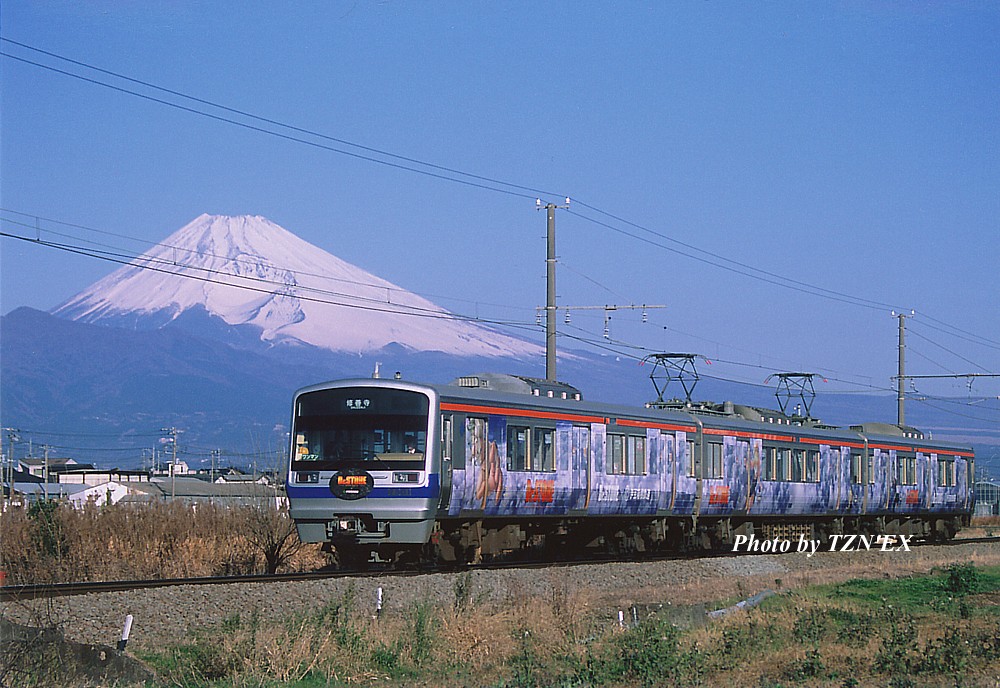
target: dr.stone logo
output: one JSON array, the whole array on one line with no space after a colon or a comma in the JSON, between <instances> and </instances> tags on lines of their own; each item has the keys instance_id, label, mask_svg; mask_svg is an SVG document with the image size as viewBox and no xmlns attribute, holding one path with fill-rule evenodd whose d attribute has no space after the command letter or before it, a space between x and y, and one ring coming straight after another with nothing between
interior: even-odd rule
<instances>
[{"instance_id":1,"label":"dr.stone logo","mask_svg":"<svg viewBox=\"0 0 1000 688\"><path fill-rule=\"evenodd\" d=\"M896 551L910 551L909 544L913 536L899 535L880 535L876 536L841 534L831 535L827 543L823 544L821 540L806 538L800 534L797 542L782 538L761 539L750 533L750 535L736 535L732 552L761 553L786 553L792 551L806 553L807 558L819 551L841 552L874 550L883 552Z\"/></svg>"}]
</instances>

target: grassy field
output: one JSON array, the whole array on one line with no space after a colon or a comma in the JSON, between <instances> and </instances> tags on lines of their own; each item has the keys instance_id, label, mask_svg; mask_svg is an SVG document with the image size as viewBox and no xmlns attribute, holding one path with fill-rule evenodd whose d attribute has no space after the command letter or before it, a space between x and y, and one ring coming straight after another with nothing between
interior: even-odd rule
<instances>
[{"instance_id":1,"label":"grassy field","mask_svg":"<svg viewBox=\"0 0 1000 688\"><path fill-rule=\"evenodd\" d=\"M904 558L881 556L862 564L848 556L829 557L822 566L782 574L784 580L716 577L658 590L630 590L647 601L669 597L671 614L650 603L620 624L610 610L619 602L606 597L597 605L591 592L552 585L544 595L513 594L501 601L475 597L470 574L456 574L449 600L420 604L376 618L350 591L323 608L283 619L265 618L250 613L228 618L220 627L198 631L184 642L168 646L129 648L161 676L162 685L205 688L359 686L480 686L498 688L521 686L822 686L1000 686L1000 567L995 554L955 564L953 548L922 548ZM27 515L3 536L8 562L17 564L18 578L49 568L52 579L76 572L122 575L130 566L108 554L127 551L144 571L162 576L166 565L179 575L240 568L262 570L265 549L249 537L231 538L233 532L249 533L255 514L206 510L196 513L170 507L151 512L119 511ZM0 686L68 685L43 655L0 653ZM779 591L759 607L707 623L675 625L685 616L675 610L725 607L766 586ZM967 535L985 535L1000 530L1000 523L982 522ZM306 565L305 552L292 549L284 565ZM285 518L261 529L284 534Z\"/></svg>"},{"instance_id":2,"label":"grassy field","mask_svg":"<svg viewBox=\"0 0 1000 688\"><path fill-rule=\"evenodd\" d=\"M995 686L1000 679L1000 568L957 564L931 574L898 579L854 579L841 583L812 586L774 596L755 609L692 628L678 629L666 616L654 613L622 627L615 620L594 616L583 603L555 592L547 599L525 599L521 604L485 604L469 598L458 575L453 604L444 609L421 605L393 618L374 619L359 610L350 594L323 609L274 624L252 616L231 618L216 632L144 657L171 686L293 686L299 688L366 685L425 686L699 686L744 685L760 687L795 686Z\"/></svg>"}]
</instances>

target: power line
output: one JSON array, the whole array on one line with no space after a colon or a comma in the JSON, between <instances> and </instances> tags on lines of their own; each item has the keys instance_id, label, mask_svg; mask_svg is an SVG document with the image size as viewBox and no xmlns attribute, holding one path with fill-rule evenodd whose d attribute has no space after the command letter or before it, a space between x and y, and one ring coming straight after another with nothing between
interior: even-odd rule
<instances>
[{"instance_id":1,"label":"power line","mask_svg":"<svg viewBox=\"0 0 1000 688\"><path fill-rule=\"evenodd\" d=\"M533 195L559 195L538 189L506 181L475 174L368 146L264 117L242 110L170 89L79 61L7 38L0 37L0 41L5 42L88 69L155 90L268 124L387 157L453 174L467 177L492 184L507 186L529 192Z\"/></svg>"},{"instance_id":2,"label":"power line","mask_svg":"<svg viewBox=\"0 0 1000 688\"><path fill-rule=\"evenodd\" d=\"M113 245L99 242L75 235L56 231L48 227L39 227L37 223L43 221L56 224L136 242L152 249L161 248L184 252L188 255L216 259L229 262L235 265L257 266L262 265L298 276L306 276L322 280L360 286L390 293L413 294L427 298L440 298L480 306L489 306L497 308L511 308L509 304L492 303L424 292L414 292L395 285L360 281L302 270L295 270L278 265L267 260L257 261L236 257L225 256L206 251L200 251L163 242L155 242L131 236L35 215L13 209L0 207L0 211L32 218L36 221L35 225L7 218L0 218L8 223L36 230L36 239L43 233L73 239L95 246L115 250L112 254L122 257L137 257L148 254L149 250L141 254L118 252L125 250ZM300 287L307 290L337 295L337 292L326 292L314 287ZM160 262L168 264L168 260L156 259ZM244 280L251 278L240 275Z\"/></svg>"},{"instance_id":3,"label":"power line","mask_svg":"<svg viewBox=\"0 0 1000 688\"><path fill-rule=\"evenodd\" d=\"M407 161L408 165L394 163L336 148L209 113L137 92L2 52L0 54L35 66L185 111L293 141L373 162L445 180L531 199L529 194L502 189L500 185L544 195L553 194L527 186L506 182L388 153L251 114L118 74L7 39L1 40L102 73L108 74L173 95L249 117L267 124L323 138ZM569 211L580 218L632 238L736 274L820 297L871 308L890 309L894 306L840 293L755 268L679 241L578 200L578 204L617 221L688 249L684 251L659 243L574 211ZM409 164L417 164L489 183L473 182L415 168ZM706 259L689 251L696 251L711 257Z\"/></svg>"},{"instance_id":4,"label":"power line","mask_svg":"<svg viewBox=\"0 0 1000 688\"><path fill-rule=\"evenodd\" d=\"M576 203L614 220L686 249L685 251L649 240L606 223L575 212L570 212L583 219L643 242L715 267L733 272L740 275L793 290L854 305L878 309L893 309L892 305L870 300L812 285L746 264L697 247L595 207L575 199ZM694 255L691 251L703 254L709 258Z\"/></svg>"},{"instance_id":5,"label":"power line","mask_svg":"<svg viewBox=\"0 0 1000 688\"><path fill-rule=\"evenodd\" d=\"M190 113L277 137L402 170L500 193L528 198L538 194L545 196L567 196L525 185L476 174L367 146L258 115L131 77L0 36L0 41L89 70L195 103L211 107L270 126L284 128L299 135L287 134L183 105L4 52L0 55L27 64ZM577 199L578 204L604 216L686 249L685 251L653 241L596 219L574 212L580 218L632 238L739 275L822 298L873 309L892 309L896 306L810 284L755 267L685 243ZM309 136L364 151L370 155L358 153L304 139L297 135ZM1000 348L1000 344L935 319L939 324ZM391 160L383 160L372 156L379 155Z\"/></svg>"},{"instance_id":6,"label":"power line","mask_svg":"<svg viewBox=\"0 0 1000 688\"><path fill-rule=\"evenodd\" d=\"M535 188L475 174L362 145L250 113L139 80L9 39L3 38L5 42L87 69L193 102L301 134L347 146L407 163L402 165L315 142L182 105L119 86L6 53L0 55L60 74L185 111L256 131L380 164L387 165L453 182L471 185L488 190L530 198L527 194L511 191L515 189L546 195L554 195ZM887 308L891 305L813 285L758 268L691 245L578 200L578 204L604 216L673 244L668 246L579 213L574 213L582 219L630 237L695 260L751 278L816 296L868 308ZM503 325L513 325L500 321L483 320L477 317L472 320ZM413 165L438 170L430 173ZM965 333L987 342L992 340ZM316 290L313 288L298 286L302 290ZM935 319L944 326L959 329ZM688 250L680 250L673 246L681 246Z\"/></svg>"},{"instance_id":7,"label":"power line","mask_svg":"<svg viewBox=\"0 0 1000 688\"><path fill-rule=\"evenodd\" d=\"M981 365L976 363L952 350L924 336L917 332L913 332L911 328L911 334L933 345L971 365L987 373L988 369ZM941 368L946 368L942 364Z\"/></svg>"},{"instance_id":8,"label":"power line","mask_svg":"<svg viewBox=\"0 0 1000 688\"><path fill-rule=\"evenodd\" d=\"M92 78L77 74L0 51L1 56L123 93L183 111L271 136L388 167L394 168L468 186L524 198L531 199L534 195L502 188L500 186L472 181L417 168L412 166L357 153L292 135L274 131L226 117L210 113L108 83Z\"/></svg>"},{"instance_id":9,"label":"power line","mask_svg":"<svg viewBox=\"0 0 1000 688\"><path fill-rule=\"evenodd\" d=\"M95 258L118 264L184 278L266 294L275 295L279 293L274 290L253 286L249 284L236 284L187 273L165 269L149 263L139 264L108 253L60 243L40 240L0 231L0 236L19 240L71 253ZM374 305L366 305L326 299L295 293L295 298L305 301L350 308L408 316L476 323L535 330L535 325L525 322L487 319L418 307L393 304L397 308L387 308ZM228 277L237 277L246 281L268 283L285 287L296 286L256 278L237 276L194 266L181 266L187 269L222 274ZM353 295L340 295L363 301L372 300ZM308 292L310 288L301 288ZM143 258L139 256L135 260Z\"/></svg>"}]
</instances>

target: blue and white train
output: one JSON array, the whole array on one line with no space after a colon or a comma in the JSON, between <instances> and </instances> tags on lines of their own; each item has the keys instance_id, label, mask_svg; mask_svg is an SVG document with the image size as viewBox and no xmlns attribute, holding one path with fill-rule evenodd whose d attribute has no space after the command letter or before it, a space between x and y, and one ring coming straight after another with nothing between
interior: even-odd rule
<instances>
[{"instance_id":1,"label":"blue and white train","mask_svg":"<svg viewBox=\"0 0 1000 688\"><path fill-rule=\"evenodd\" d=\"M973 450L929 439L913 428L878 423L838 428L768 410L731 404L640 409L583 401L577 390L565 384L505 375L476 375L443 386L382 379L341 380L307 387L295 393L287 490L291 513L302 541L330 543L344 566L358 566L370 562L434 561L467 564L524 550L549 549L564 554L597 550L614 554L731 545L737 537L826 539L835 534L898 534L924 538L951 538L973 513Z\"/></svg>"}]
</instances>

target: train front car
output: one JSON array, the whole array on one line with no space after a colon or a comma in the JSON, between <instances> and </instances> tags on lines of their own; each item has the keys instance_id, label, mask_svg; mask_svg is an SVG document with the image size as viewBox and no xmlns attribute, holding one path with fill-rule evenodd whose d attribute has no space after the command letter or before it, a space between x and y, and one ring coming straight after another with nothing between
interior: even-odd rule
<instances>
[{"instance_id":1,"label":"train front car","mask_svg":"<svg viewBox=\"0 0 1000 688\"><path fill-rule=\"evenodd\" d=\"M291 514L303 542L331 542L342 566L362 566L374 558L378 561L395 561L418 555L433 529L440 490L435 434L438 401L436 392L428 387L396 381L372 379L339 381L305 388L296 392L293 408L291 450L287 487Z\"/></svg>"}]
</instances>

